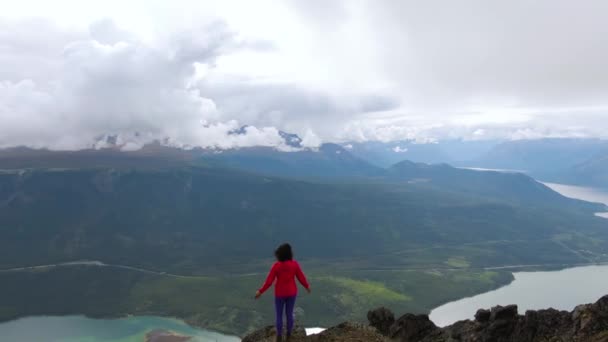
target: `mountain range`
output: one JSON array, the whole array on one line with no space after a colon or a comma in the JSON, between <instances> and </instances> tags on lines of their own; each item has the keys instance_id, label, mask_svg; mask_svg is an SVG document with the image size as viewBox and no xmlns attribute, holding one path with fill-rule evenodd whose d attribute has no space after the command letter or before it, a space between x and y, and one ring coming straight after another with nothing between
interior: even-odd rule
<instances>
[{"instance_id":1,"label":"mountain range","mask_svg":"<svg viewBox=\"0 0 608 342\"><path fill-rule=\"evenodd\" d=\"M523 140L503 142L495 146L485 154L473 160L457 163L461 165L490 168L519 170L541 180L546 181L608 188L608 141L597 139L538 139L536 140Z\"/></svg>"},{"instance_id":2,"label":"mountain range","mask_svg":"<svg viewBox=\"0 0 608 342\"><path fill-rule=\"evenodd\" d=\"M87 314L104 317L125 314L150 314L180 317L195 325L232 333L243 333L256 327L271 315L244 299L258 286L271 262L272 251L280 242L289 241L296 247L296 254L321 294L301 301L305 324L334 323L348 319L359 320L363 309L387 303L403 311L425 312L446 301L488 290L510 281L511 273L485 269L513 265L565 265L606 261L608 236L605 220L592 215L607 208L603 205L565 198L525 174L514 172L478 171L437 164L401 161L388 167L381 167L353 154L351 149L339 144L325 144L316 149L302 148L296 135L284 135L292 144L289 153L261 146L235 150L195 149L184 150L154 143L136 151L121 151L119 146L96 150L54 151L19 148L0 150L0 320L40 314ZM21 269L26 267L69 263L64 267ZM92 264L69 264L81 260L96 261ZM116 266L95 269L100 264Z\"/></svg>"}]
</instances>

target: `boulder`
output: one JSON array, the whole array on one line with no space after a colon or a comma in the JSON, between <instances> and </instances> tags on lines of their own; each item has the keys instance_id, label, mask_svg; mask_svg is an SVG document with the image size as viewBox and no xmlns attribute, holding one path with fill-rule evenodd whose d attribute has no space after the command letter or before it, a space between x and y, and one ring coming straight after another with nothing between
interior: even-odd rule
<instances>
[{"instance_id":1,"label":"boulder","mask_svg":"<svg viewBox=\"0 0 608 342\"><path fill-rule=\"evenodd\" d=\"M608 296L604 296L595 303L594 304L580 305L575 308L571 315L572 322L575 335L581 336L590 339L599 333L608 331Z\"/></svg>"},{"instance_id":2,"label":"boulder","mask_svg":"<svg viewBox=\"0 0 608 342\"><path fill-rule=\"evenodd\" d=\"M476 313L474 317L475 317L475 321L482 323L488 322L490 319L491 314L490 310L483 309L479 309Z\"/></svg>"},{"instance_id":3,"label":"boulder","mask_svg":"<svg viewBox=\"0 0 608 342\"><path fill-rule=\"evenodd\" d=\"M374 327L383 335L388 336L390 333L390 328L395 322L395 317L392 311L384 307L381 307L374 310L368 312L367 316L370 326Z\"/></svg>"},{"instance_id":4,"label":"boulder","mask_svg":"<svg viewBox=\"0 0 608 342\"><path fill-rule=\"evenodd\" d=\"M496 306L491 309L491 314L490 319L491 321L502 320L512 320L517 319L518 314L518 310L517 305L509 305L505 306Z\"/></svg>"},{"instance_id":5,"label":"boulder","mask_svg":"<svg viewBox=\"0 0 608 342\"><path fill-rule=\"evenodd\" d=\"M390 328L389 337L402 342L417 342L422 340L425 336L429 335L438 329L433 322L429 319L428 315L424 315L405 314L398 319Z\"/></svg>"}]
</instances>

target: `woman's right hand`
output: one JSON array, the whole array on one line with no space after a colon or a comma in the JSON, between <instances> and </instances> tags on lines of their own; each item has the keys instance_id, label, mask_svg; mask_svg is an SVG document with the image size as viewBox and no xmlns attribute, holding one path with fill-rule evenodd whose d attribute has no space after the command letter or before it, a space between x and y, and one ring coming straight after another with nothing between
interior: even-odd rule
<instances>
[{"instance_id":1,"label":"woman's right hand","mask_svg":"<svg viewBox=\"0 0 608 342\"><path fill-rule=\"evenodd\" d=\"M306 288L306 291L309 293L307 294L311 294L311 288L309 287L310 288Z\"/></svg>"}]
</instances>

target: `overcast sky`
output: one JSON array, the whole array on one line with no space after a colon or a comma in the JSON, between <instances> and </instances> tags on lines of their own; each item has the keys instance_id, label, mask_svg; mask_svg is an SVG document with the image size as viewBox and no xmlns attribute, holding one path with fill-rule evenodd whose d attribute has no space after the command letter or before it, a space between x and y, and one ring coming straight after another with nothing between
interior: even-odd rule
<instances>
[{"instance_id":1,"label":"overcast sky","mask_svg":"<svg viewBox=\"0 0 608 342\"><path fill-rule=\"evenodd\" d=\"M97 140L106 135L117 135L127 150L157 138L175 146L205 146L230 147L264 145L283 147L278 130L298 133L310 147L325 141L343 141L464 138L469 139L515 139L560 136L608 137L608 2L601 0L569 1L553 0L371 1L262 1L209 1L143 0L115 1L21 0L4 3L0 14L0 147L22 145L66 150L104 145ZM245 135L227 134L242 125L251 125Z\"/></svg>"}]
</instances>

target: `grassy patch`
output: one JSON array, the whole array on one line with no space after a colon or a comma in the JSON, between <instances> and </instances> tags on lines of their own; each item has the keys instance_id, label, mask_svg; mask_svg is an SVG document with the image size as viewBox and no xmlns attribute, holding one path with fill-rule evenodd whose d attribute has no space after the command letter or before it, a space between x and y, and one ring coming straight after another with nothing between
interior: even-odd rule
<instances>
[{"instance_id":1,"label":"grassy patch","mask_svg":"<svg viewBox=\"0 0 608 342\"><path fill-rule=\"evenodd\" d=\"M357 280L349 278L329 276L327 277L316 278L317 281L328 282L345 291L357 296L374 298L378 300L391 301L408 301L412 299L408 296L389 289L382 283L378 282L363 280Z\"/></svg>"},{"instance_id":2,"label":"grassy patch","mask_svg":"<svg viewBox=\"0 0 608 342\"><path fill-rule=\"evenodd\" d=\"M467 268L471 265L470 264L465 258L461 256L456 256L458 257L451 257L445 262L448 266L456 268Z\"/></svg>"}]
</instances>

